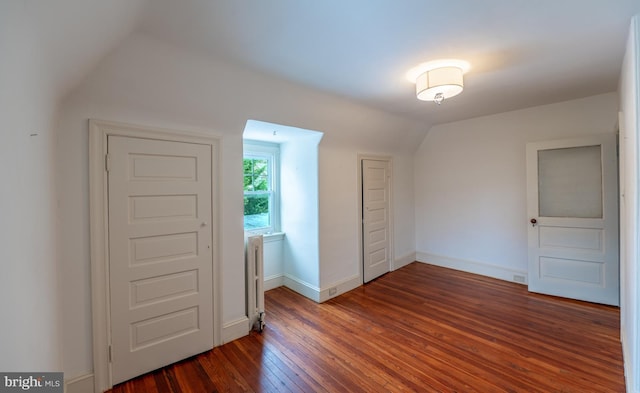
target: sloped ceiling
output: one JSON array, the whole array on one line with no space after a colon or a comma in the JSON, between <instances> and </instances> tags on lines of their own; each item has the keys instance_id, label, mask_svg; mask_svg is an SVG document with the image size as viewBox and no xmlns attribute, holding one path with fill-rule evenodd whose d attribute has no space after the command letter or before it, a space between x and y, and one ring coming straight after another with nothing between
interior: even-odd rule
<instances>
[{"instance_id":1,"label":"sloped ceiling","mask_svg":"<svg viewBox=\"0 0 640 393\"><path fill-rule=\"evenodd\" d=\"M63 96L77 85L97 64L108 52L114 48L128 35L134 30L147 0L57 0L53 1L43 0L3 0L11 3L16 7L25 7L20 14L28 16L28 21L33 27L38 38L42 61L46 64L46 79L51 84L50 88L54 91L58 98ZM6 13L5 17L11 18L13 13Z\"/></svg>"},{"instance_id":2,"label":"sloped ceiling","mask_svg":"<svg viewBox=\"0 0 640 393\"><path fill-rule=\"evenodd\" d=\"M55 0L21 0L35 21L56 89L62 95L78 83L102 58L131 32L136 30L174 44L216 57L228 63L354 100L369 106L425 122L430 125L577 98L616 90L630 18L640 12L640 0L374 0L334 0L312 1L286 0ZM405 72L415 64L439 58L458 58L470 61L472 68L465 77L465 92L441 105L416 100L413 85L404 79Z\"/></svg>"},{"instance_id":3,"label":"sloped ceiling","mask_svg":"<svg viewBox=\"0 0 640 393\"><path fill-rule=\"evenodd\" d=\"M301 1L297 0L180 0L154 0L147 8L139 26L140 30L162 39L225 59L230 62L362 102L374 107L434 124L577 98L616 90L630 18L640 11L640 1L635 0L348 0ZM405 72L416 64L440 58L458 58L470 61L472 68L465 78L465 92L440 106L416 100L413 85L404 79Z\"/></svg>"}]
</instances>

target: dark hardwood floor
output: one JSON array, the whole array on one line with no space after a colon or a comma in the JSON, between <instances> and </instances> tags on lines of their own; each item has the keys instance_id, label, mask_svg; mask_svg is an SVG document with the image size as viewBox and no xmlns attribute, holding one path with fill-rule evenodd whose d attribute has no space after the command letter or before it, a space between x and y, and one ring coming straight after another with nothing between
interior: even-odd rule
<instances>
[{"instance_id":1,"label":"dark hardwood floor","mask_svg":"<svg viewBox=\"0 0 640 393\"><path fill-rule=\"evenodd\" d=\"M279 288L266 293L267 326L262 334L255 333L205 353L114 387L113 393L134 392L506 392L625 392L619 334L619 308L611 307L527 293L526 286L418 263L414 263L323 304L317 304L285 288Z\"/></svg>"}]
</instances>

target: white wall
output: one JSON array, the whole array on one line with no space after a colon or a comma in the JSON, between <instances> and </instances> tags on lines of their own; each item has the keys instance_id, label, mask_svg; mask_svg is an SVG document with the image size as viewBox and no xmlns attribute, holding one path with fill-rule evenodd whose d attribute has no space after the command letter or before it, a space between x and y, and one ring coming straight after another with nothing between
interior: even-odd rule
<instances>
[{"instance_id":1,"label":"white wall","mask_svg":"<svg viewBox=\"0 0 640 393\"><path fill-rule=\"evenodd\" d=\"M323 134L300 138L281 144L280 150L281 168L280 176L281 192L281 229L286 235L283 246L285 284L308 296L319 287L319 273L320 269L319 250L318 176L318 144Z\"/></svg>"},{"instance_id":2,"label":"white wall","mask_svg":"<svg viewBox=\"0 0 640 393\"><path fill-rule=\"evenodd\" d=\"M355 285L360 273L360 244L357 239L357 231L361 224L357 198L358 172L358 158L356 153L371 155L391 156L393 164L392 186L394 217L393 225L394 249L391 258L392 270L415 260L413 192L413 156L409 154L390 153L379 146L372 146L358 150L346 140L343 145L325 143L324 138L321 144L321 156L320 183L328 186L320 188L320 215L321 251L320 282L321 298L326 300L326 294L329 288L336 286L339 294ZM349 243L343 239L352 239Z\"/></svg>"},{"instance_id":3,"label":"white wall","mask_svg":"<svg viewBox=\"0 0 640 393\"><path fill-rule=\"evenodd\" d=\"M29 13L29 4L22 1L2 1L0 5L0 115L2 122L0 137L0 204L2 208L0 223L0 259L2 266L0 277L0 312L2 316L0 326L0 371L60 371L62 367L60 339L60 311L57 281L57 271L54 153L55 141L55 95L40 39L38 26Z\"/></svg>"},{"instance_id":4,"label":"white wall","mask_svg":"<svg viewBox=\"0 0 640 393\"><path fill-rule=\"evenodd\" d=\"M512 279L514 274L527 275L527 238L525 148L527 142L601 133L615 132L617 117L617 97L615 93L602 95L435 126L428 133L415 157L416 249L419 261L440 264L504 279Z\"/></svg>"},{"instance_id":5,"label":"white wall","mask_svg":"<svg viewBox=\"0 0 640 393\"><path fill-rule=\"evenodd\" d=\"M640 17L636 16L632 21L629 33L624 61L621 74L619 90L620 102L620 187L621 191L620 206L620 232L621 248L620 252L621 282L621 335L625 365L625 373L628 392L639 392L640 365L638 356L640 352L638 337L638 319L640 315L638 308L638 288L640 280L639 271L637 267L639 250L638 245L638 228L639 224L638 209L639 200L638 187L638 136L640 132L640 124L638 120L640 109Z\"/></svg>"},{"instance_id":6,"label":"white wall","mask_svg":"<svg viewBox=\"0 0 640 393\"><path fill-rule=\"evenodd\" d=\"M413 233L415 226L414 193L410 193L407 197L395 198L395 193L398 187L406 187L407 184L413 184L414 180L414 160L412 156L399 155L393 158L393 172L394 194L392 198L394 217L394 257L392 269L397 269L416 260L416 249L415 238L406 236L407 233Z\"/></svg>"},{"instance_id":7,"label":"white wall","mask_svg":"<svg viewBox=\"0 0 640 393\"><path fill-rule=\"evenodd\" d=\"M62 293L66 300L63 312L65 323L63 344L65 348L64 367L68 379L92 371L91 337L88 195L88 118L95 118L168 128L210 132L222 135L222 239L221 270L223 286L223 324L241 319L245 313L244 262L242 216L242 132L248 118L325 132L319 150L319 173L320 223L319 236L320 274L310 280L322 285L338 280L358 271L357 248L357 215L351 208L357 206L356 177L357 153L376 151L396 157L400 161L409 159L423 135L419 125L341 99L316 92L263 75L236 68L210 57L195 54L142 35L133 35L106 58L62 104L59 124L60 225L63 273L68 274ZM398 184L394 184L394 195L399 206L411 205L413 180L404 175ZM396 231L396 238L414 238L413 227L402 227ZM347 250L346 257L332 258L342 250ZM337 228L341 236L335 236L332 231Z\"/></svg>"}]
</instances>

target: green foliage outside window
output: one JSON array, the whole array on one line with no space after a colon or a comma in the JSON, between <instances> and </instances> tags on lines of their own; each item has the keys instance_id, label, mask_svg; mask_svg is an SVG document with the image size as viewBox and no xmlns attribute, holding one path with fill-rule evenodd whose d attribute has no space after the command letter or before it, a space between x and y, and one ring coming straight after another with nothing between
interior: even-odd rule
<instances>
[{"instance_id":1,"label":"green foliage outside window","mask_svg":"<svg viewBox=\"0 0 640 393\"><path fill-rule=\"evenodd\" d=\"M269 162L267 159L255 158L246 158L243 160L244 184L244 189L245 193L244 200L244 215L253 215L267 213L269 212L269 172Z\"/></svg>"},{"instance_id":2,"label":"green foliage outside window","mask_svg":"<svg viewBox=\"0 0 640 393\"><path fill-rule=\"evenodd\" d=\"M269 191L268 182L268 160L264 159L243 159L244 173L244 191Z\"/></svg>"},{"instance_id":3,"label":"green foliage outside window","mask_svg":"<svg viewBox=\"0 0 640 393\"><path fill-rule=\"evenodd\" d=\"M267 213L269 212L269 200L268 196L262 197L248 197L244 196L244 214L245 216L249 215L253 215Z\"/></svg>"}]
</instances>

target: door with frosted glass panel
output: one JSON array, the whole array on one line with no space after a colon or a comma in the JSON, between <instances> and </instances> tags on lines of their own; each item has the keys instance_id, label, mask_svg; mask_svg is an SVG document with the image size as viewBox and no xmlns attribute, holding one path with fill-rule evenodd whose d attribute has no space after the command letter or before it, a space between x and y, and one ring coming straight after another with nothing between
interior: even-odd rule
<instances>
[{"instance_id":1,"label":"door with frosted glass panel","mask_svg":"<svg viewBox=\"0 0 640 393\"><path fill-rule=\"evenodd\" d=\"M528 283L529 291L611 305L619 305L618 197L616 139L614 134L573 139L531 143L527 144L527 194L528 216Z\"/></svg>"}]
</instances>

